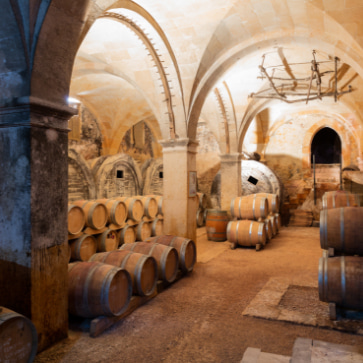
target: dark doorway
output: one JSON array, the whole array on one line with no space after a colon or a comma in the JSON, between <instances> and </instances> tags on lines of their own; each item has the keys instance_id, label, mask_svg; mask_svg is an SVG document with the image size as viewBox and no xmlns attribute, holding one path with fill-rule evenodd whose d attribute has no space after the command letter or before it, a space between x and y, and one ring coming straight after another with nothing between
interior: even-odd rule
<instances>
[{"instance_id":1,"label":"dark doorway","mask_svg":"<svg viewBox=\"0 0 363 363\"><path fill-rule=\"evenodd\" d=\"M313 139L311 147L311 164L313 164L313 155L315 155L315 164L336 164L340 163L341 155L341 141L338 134L330 128L326 127L317 132Z\"/></svg>"}]
</instances>

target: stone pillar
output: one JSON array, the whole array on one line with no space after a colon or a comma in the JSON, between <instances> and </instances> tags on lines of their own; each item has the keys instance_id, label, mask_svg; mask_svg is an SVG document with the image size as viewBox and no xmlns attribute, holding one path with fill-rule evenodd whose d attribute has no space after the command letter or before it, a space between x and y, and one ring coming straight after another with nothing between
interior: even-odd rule
<instances>
[{"instance_id":1,"label":"stone pillar","mask_svg":"<svg viewBox=\"0 0 363 363\"><path fill-rule=\"evenodd\" d=\"M68 120L72 114L71 108L46 104L34 99L28 103L14 107L0 108L0 276L0 305L18 312L30 318L36 327L38 334L38 352L59 340L67 337L68 327L68 274L67 270L68 258L67 227L67 180Z\"/></svg>"},{"instance_id":2,"label":"stone pillar","mask_svg":"<svg viewBox=\"0 0 363 363\"><path fill-rule=\"evenodd\" d=\"M241 196L242 194L241 160L242 158L241 154L220 154L221 162L221 209L230 212L230 207L232 199L238 196Z\"/></svg>"},{"instance_id":3,"label":"stone pillar","mask_svg":"<svg viewBox=\"0 0 363 363\"><path fill-rule=\"evenodd\" d=\"M196 156L198 143L189 139L177 139L160 142L163 147L163 172L164 206L165 210L164 217L164 233L189 238L196 242L196 227L197 197L190 196L191 188L189 184L189 171L196 171Z\"/></svg>"}]
</instances>

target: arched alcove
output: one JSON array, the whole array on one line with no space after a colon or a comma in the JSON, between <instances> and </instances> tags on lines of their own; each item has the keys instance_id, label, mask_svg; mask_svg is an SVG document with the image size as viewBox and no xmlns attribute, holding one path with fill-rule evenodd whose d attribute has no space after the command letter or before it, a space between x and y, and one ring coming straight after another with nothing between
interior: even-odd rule
<instances>
[{"instance_id":1,"label":"arched alcove","mask_svg":"<svg viewBox=\"0 0 363 363\"><path fill-rule=\"evenodd\" d=\"M313 164L313 158L315 154L315 163L320 164L336 164L340 163L341 159L341 154L342 150L340 137L334 130L328 127L325 127L317 132L314 137L311 144L311 164Z\"/></svg>"}]
</instances>

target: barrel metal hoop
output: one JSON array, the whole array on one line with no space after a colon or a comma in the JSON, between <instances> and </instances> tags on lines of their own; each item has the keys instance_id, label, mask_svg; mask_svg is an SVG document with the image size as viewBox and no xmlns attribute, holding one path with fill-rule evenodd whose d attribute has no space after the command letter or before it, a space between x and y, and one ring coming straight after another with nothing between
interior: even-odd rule
<instances>
[{"instance_id":1,"label":"barrel metal hoop","mask_svg":"<svg viewBox=\"0 0 363 363\"><path fill-rule=\"evenodd\" d=\"M82 309L82 313L83 315L85 310L88 316L91 316L92 314L90 307L88 300L88 297L89 285L92 279L92 278L96 271L98 266L100 265L96 264L95 264L91 270L87 275L87 276L83 289Z\"/></svg>"},{"instance_id":2,"label":"barrel metal hoop","mask_svg":"<svg viewBox=\"0 0 363 363\"><path fill-rule=\"evenodd\" d=\"M230 205L230 210L232 217L235 217L234 212L234 202L236 198L233 198Z\"/></svg>"},{"instance_id":3,"label":"barrel metal hoop","mask_svg":"<svg viewBox=\"0 0 363 363\"><path fill-rule=\"evenodd\" d=\"M328 225L327 227L328 219L328 212L326 209L323 213L323 228L324 242L324 246L327 247L328 237Z\"/></svg>"},{"instance_id":4,"label":"barrel metal hoop","mask_svg":"<svg viewBox=\"0 0 363 363\"><path fill-rule=\"evenodd\" d=\"M137 244L138 243L134 242L131 247L130 251L133 251Z\"/></svg>"},{"instance_id":5,"label":"barrel metal hoop","mask_svg":"<svg viewBox=\"0 0 363 363\"><path fill-rule=\"evenodd\" d=\"M256 197L256 193L253 200L253 206L252 210L253 212L253 218L256 219L255 213L255 209Z\"/></svg>"},{"instance_id":6,"label":"barrel metal hoop","mask_svg":"<svg viewBox=\"0 0 363 363\"><path fill-rule=\"evenodd\" d=\"M345 257L343 256L341 256L341 285L342 301L342 305L345 306L346 298L346 278L345 261Z\"/></svg>"},{"instance_id":7,"label":"barrel metal hoop","mask_svg":"<svg viewBox=\"0 0 363 363\"><path fill-rule=\"evenodd\" d=\"M250 246L254 246L252 244L252 233L253 223L251 220L250 224L249 233L249 240Z\"/></svg>"},{"instance_id":8,"label":"barrel metal hoop","mask_svg":"<svg viewBox=\"0 0 363 363\"><path fill-rule=\"evenodd\" d=\"M78 240L79 242L77 245L77 254L76 252L77 257L81 258L80 257L80 253L82 244L83 241L85 241L83 240L89 236L85 234L86 235L84 235Z\"/></svg>"},{"instance_id":9,"label":"barrel metal hoop","mask_svg":"<svg viewBox=\"0 0 363 363\"><path fill-rule=\"evenodd\" d=\"M264 223L260 223L259 225L258 234L259 239L258 239L260 243L264 244L262 240L263 234L263 228L265 228L265 224Z\"/></svg>"},{"instance_id":10,"label":"barrel metal hoop","mask_svg":"<svg viewBox=\"0 0 363 363\"><path fill-rule=\"evenodd\" d=\"M325 194L322 199L322 207L323 209L327 209L327 199Z\"/></svg>"},{"instance_id":11,"label":"barrel metal hoop","mask_svg":"<svg viewBox=\"0 0 363 363\"><path fill-rule=\"evenodd\" d=\"M239 221L235 222L237 223L236 232L236 241L238 244L239 239L238 241L238 233L240 222Z\"/></svg>"},{"instance_id":12,"label":"barrel metal hoop","mask_svg":"<svg viewBox=\"0 0 363 363\"><path fill-rule=\"evenodd\" d=\"M232 223L234 222L230 221L227 226L227 239L230 240L230 235L231 223Z\"/></svg>"},{"instance_id":13,"label":"barrel metal hoop","mask_svg":"<svg viewBox=\"0 0 363 363\"><path fill-rule=\"evenodd\" d=\"M107 273L102 282L101 291L101 295L100 297L102 309L105 314L106 315L113 314L110 307L109 302L109 295L110 287L112 280L112 279L115 275L115 268L111 268Z\"/></svg>"},{"instance_id":14,"label":"barrel metal hoop","mask_svg":"<svg viewBox=\"0 0 363 363\"><path fill-rule=\"evenodd\" d=\"M141 295L145 295L145 292L142 290L141 281L142 268L145 263L150 256L143 255L142 257L141 255L137 262L134 269L134 283L136 284L138 293Z\"/></svg>"},{"instance_id":15,"label":"barrel metal hoop","mask_svg":"<svg viewBox=\"0 0 363 363\"><path fill-rule=\"evenodd\" d=\"M125 267L129 258L130 258L133 253L130 251L123 260L120 266L121 269L125 269Z\"/></svg>"},{"instance_id":16,"label":"barrel metal hoop","mask_svg":"<svg viewBox=\"0 0 363 363\"><path fill-rule=\"evenodd\" d=\"M266 198L262 198L260 201L260 217L264 218L266 217L266 213L267 211L265 210L266 200L266 199L269 200ZM263 200L265 203L262 203Z\"/></svg>"},{"instance_id":17,"label":"barrel metal hoop","mask_svg":"<svg viewBox=\"0 0 363 363\"><path fill-rule=\"evenodd\" d=\"M238 213L237 219L238 218L242 218L241 211L241 207L242 199L243 198L239 197Z\"/></svg>"},{"instance_id":18,"label":"barrel metal hoop","mask_svg":"<svg viewBox=\"0 0 363 363\"><path fill-rule=\"evenodd\" d=\"M185 239L182 243L180 247L180 250L178 254L180 265L180 266L183 270L187 270L185 258L186 256L186 249L188 245L189 239ZM172 244L168 246L171 246L172 248Z\"/></svg>"},{"instance_id":19,"label":"barrel metal hoop","mask_svg":"<svg viewBox=\"0 0 363 363\"><path fill-rule=\"evenodd\" d=\"M344 215L344 208L341 208L340 211L340 235L341 245L341 249L344 253L345 249L345 232Z\"/></svg>"},{"instance_id":20,"label":"barrel metal hoop","mask_svg":"<svg viewBox=\"0 0 363 363\"><path fill-rule=\"evenodd\" d=\"M324 293L326 296L326 301L327 301L329 297L328 296L328 260L326 257L324 260Z\"/></svg>"},{"instance_id":21,"label":"barrel metal hoop","mask_svg":"<svg viewBox=\"0 0 363 363\"><path fill-rule=\"evenodd\" d=\"M129 204L128 210L129 218L130 218L136 221L135 217L134 219L133 207L135 203L136 199L133 199Z\"/></svg>"},{"instance_id":22,"label":"barrel metal hoop","mask_svg":"<svg viewBox=\"0 0 363 363\"><path fill-rule=\"evenodd\" d=\"M145 215L150 218L152 218L149 213L149 206L151 198L149 197L147 197L145 202L145 204L143 200L143 205L144 215Z\"/></svg>"},{"instance_id":23,"label":"barrel metal hoop","mask_svg":"<svg viewBox=\"0 0 363 363\"><path fill-rule=\"evenodd\" d=\"M168 281L169 282L166 277L166 262L168 254L168 252L171 250L165 249L162 254L160 258L160 270L164 281ZM155 247L154 245L153 248Z\"/></svg>"},{"instance_id":24,"label":"barrel metal hoop","mask_svg":"<svg viewBox=\"0 0 363 363\"><path fill-rule=\"evenodd\" d=\"M324 291L324 268L325 258L323 257L322 256L319 260L318 279L319 293L319 297L321 301L327 301L325 300Z\"/></svg>"}]
</instances>

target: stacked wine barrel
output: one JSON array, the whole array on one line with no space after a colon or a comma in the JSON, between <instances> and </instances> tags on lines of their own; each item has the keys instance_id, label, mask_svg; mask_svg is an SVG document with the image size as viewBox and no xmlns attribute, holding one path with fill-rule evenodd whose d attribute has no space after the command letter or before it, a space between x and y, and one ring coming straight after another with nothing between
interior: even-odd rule
<instances>
[{"instance_id":1,"label":"stacked wine barrel","mask_svg":"<svg viewBox=\"0 0 363 363\"><path fill-rule=\"evenodd\" d=\"M167 284L174 282L180 269L184 274L192 271L196 260L196 247L194 241L180 237L167 235L165 236L149 237L147 241L123 244L119 249L107 252L96 253L91 256L88 261L81 261L70 263L68 268L69 280L68 294L69 312L73 315L88 318L100 316L119 316L126 311L133 295L150 296L155 292L158 279Z\"/></svg>"},{"instance_id":2,"label":"stacked wine barrel","mask_svg":"<svg viewBox=\"0 0 363 363\"><path fill-rule=\"evenodd\" d=\"M125 243L131 243L144 240L151 236L158 236L163 234L163 197L159 196L137 196L133 197L123 197L108 199L74 201L69 205L68 212L68 237L70 249L70 260L75 261L87 261L91 256L97 252L109 252L115 250L121 245Z\"/></svg>"},{"instance_id":3,"label":"stacked wine barrel","mask_svg":"<svg viewBox=\"0 0 363 363\"><path fill-rule=\"evenodd\" d=\"M259 250L278 233L281 226L281 219L279 213L279 198L277 194L261 193L241 197L237 197L232 200L230 209L231 215L234 220L230 222L227 227L227 237L228 241L233 242L233 249L238 245L246 247L255 247L257 251Z\"/></svg>"},{"instance_id":4,"label":"stacked wine barrel","mask_svg":"<svg viewBox=\"0 0 363 363\"><path fill-rule=\"evenodd\" d=\"M204 226L206 222L206 218L208 210L207 208L208 206L208 200L206 194L201 193L197 193L198 207L196 216L196 220L197 228L200 228Z\"/></svg>"},{"instance_id":5,"label":"stacked wine barrel","mask_svg":"<svg viewBox=\"0 0 363 363\"><path fill-rule=\"evenodd\" d=\"M320 241L321 247L324 251L323 256L319 262L319 296L320 300L331 304L330 314L332 319L336 319L336 307L355 310L363 310L363 295L361 294L363 283L363 207L358 207L359 203L358 196L342 191L325 193L323 197L323 209L320 216Z\"/></svg>"}]
</instances>

